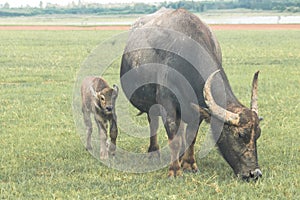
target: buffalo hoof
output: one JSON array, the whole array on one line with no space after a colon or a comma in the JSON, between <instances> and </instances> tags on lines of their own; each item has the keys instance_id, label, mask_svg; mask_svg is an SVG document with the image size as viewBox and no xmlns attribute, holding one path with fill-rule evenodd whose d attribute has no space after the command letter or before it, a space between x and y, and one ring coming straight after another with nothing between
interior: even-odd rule
<instances>
[{"instance_id":1,"label":"buffalo hoof","mask_svg":"<svg viewBox=\"0 0 300 200\"><path fill-rule=\"evenodd\" d=\"M116 155L116 151L109 151L109 156L115 157L114 156Z\"/></svg>"},{"instance_id":2,"label":"buffalo hoof","mask_svg":"<svg viewBox=\"0 0 300 200\"><path fill-rule=\"evenodd\" d=\"M153 161L154 162L161 162L160 150L159 152L159 150L154 152L149 152L148 155L148 159Z\"/></svg>"},{"instance_id":3,"label":"buffalo hoof","mask_svg":"<svg viewBox=\"0 0 300 200\"><path fill-rule=\"evenodd\" d=\"M160 152L161 151L157 151L153 152L148 152L148 159L153 160L160 160L161 157Z\"/></svg>"},{"instance_id":4,"label":"buffalo hoof","mask_svg":"<svg viewBox=\"0 0 300 200\"><path fill-rule=\"evenodd\" d=\"M183 175L181 169L175 170L170 169L168 175L169 178L173 178L180 177Z\"/></svg>"},{"instance_id":5,"label":"buffalo hoof","mask_svg":"<svg viewBox=\"0 0 300 200\"><path fill-rule=\"evenodd\" d=\"M112 143L108 143L110 144L107 144L107 148L109 152L110 155L114 156L116 151L116 145Z\"/></svg>"},{"instance_id":6,"label":"buffalo hoof","mask_svg":"<svg viewBox=\"0 0 300 200\"><path fill-rule=\"evenodd\" d=\"M109 158L108 151L100 151L100 159L103 160L107 160Z\"/></svg>"},{"instance_id":7,"label":"buffalo hoof","mask_svg":"<svg viewBox=\"0 0 300 200\"><path fill-rule=\"evenodd\" d=\"M159 146L157 145L152 145L154 146L149 146L148 151L149 157L147 158L152 159L154 159L160 161L161 155L160 157L160 153Z\"/></svg>"},{"instance_id":8,"label":"buffalo hoof","mask_svg":"<svg viewBox=\"0 0 300 200\"><path fill-rule=\"evenodd\" d=\"M86 150L89 151L91 151L92 150L92 146L86 146Z\"/></svg>"},{"instance_id":9,"label":"buffalo hoof","mask_svg":"<svg viewBox=\"0 0 300 200\"><path fill-rule=\"evenodd\" d=\"M159 145L151 145L153 146L149 146L148 151L149 153L154 152L160 151L159 150Z\"/></svg>"},{"instance_id":10,"label":"buffalo hoof","mask_svg":"<svg viewBox=\"0 0 300 200\"><path fill-rule=\"evenodd\" d=\"M199 170L196 163L195 162L191 163L183 161L182 163L182 167L184 172L189 172L198 173L199 171Z\"/></svg>"}]
</instances>

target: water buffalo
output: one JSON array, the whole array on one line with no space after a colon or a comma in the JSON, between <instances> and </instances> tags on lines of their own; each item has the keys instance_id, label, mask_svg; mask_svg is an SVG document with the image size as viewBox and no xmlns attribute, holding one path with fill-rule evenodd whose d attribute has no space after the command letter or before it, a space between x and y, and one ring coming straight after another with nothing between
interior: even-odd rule
<instances>
[{"instance_id":1,"label":"water buffalo","mask_svg":"<svg viewBox=\"0 0 300 200\"><path fill-rule=\"evenodd\" d=\"M95 77L89 76L84 79L82 83L81 89L82 105L82 111L85 125L86 125L87 140L86 149L91 150L92 149L91 142L92 128L91 113L93 113L95 121L97 125L100 137L100 159L108 159L108 152L114 154L116 146L116 140L118 133L117 124L117 120L115 112L115 102L118 95L118 87L114 84L112 89L103 78L99 77ZM107 137L108 121L110 125L110 131L111 145L107 149Z\"/></svg>"},{"instance_id":2,"label":"water buffalo","mask_svg":"<svg viewBox=\"0 0 300 200\"><path fill-rule=\"evenodd\" d=\"M150 144L148 152L158 151L159 147L157 142L158 116L161 116L168 136L171 153L171 161L169 169L169 176L181 176L181 167L185 170L198 171L194 154L194 145L200 124L204 120L211 124L212 133L223 156L232 168L235 174L247 180L252 178L256 180L262 175L258 165L256 141L260 135L257 100L257 89L258 71L254 76L252 90L252 97L250 109L241 104L232 91L228 80L222 66L222 56L218 41L208 26L197 17L183 9L161 9L155 13L138 19L132 27L122 58L120 73L122 87L125 94L132 104L143 113L147 113L150 126ZM182 130L183 122L187 124L185 134ZM153 112L155 105L159 105L159 111Z\"/></svg>"}]
</instances>

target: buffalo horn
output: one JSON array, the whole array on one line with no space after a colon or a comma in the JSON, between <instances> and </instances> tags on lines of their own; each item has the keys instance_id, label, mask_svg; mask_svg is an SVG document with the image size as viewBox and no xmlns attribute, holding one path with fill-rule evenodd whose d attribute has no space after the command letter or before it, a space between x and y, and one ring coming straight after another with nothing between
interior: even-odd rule
<instances>
[{"instance_id":1,"label":"buffalo horn","mask_svg":"<svg viewBox=\"0 0 300 200\"><path fill-rule=\"evenodd\" d=\"M213 78L220 70L217 70L209 76L204 86L203 93L205 101L212 115L225 122L234 125L238 125L239 123L239 115L229 111L223 108L216 104L216 103L212 96L211 89L212 80Z\"/></svg>"},{"instance_id":2,"label":"buffalo horn","mask_svg":"<svg viewBox=\"0 0 300 200\"><path fill-rule=\"evenodd\" d=\"M251 110L257 113L258 115L258 94L257 96L258 88L257 90L258 86L258 77L259 71L257 71L254 75L252 84L252 88L251 103Z\"/></svg>"}]
</instances>

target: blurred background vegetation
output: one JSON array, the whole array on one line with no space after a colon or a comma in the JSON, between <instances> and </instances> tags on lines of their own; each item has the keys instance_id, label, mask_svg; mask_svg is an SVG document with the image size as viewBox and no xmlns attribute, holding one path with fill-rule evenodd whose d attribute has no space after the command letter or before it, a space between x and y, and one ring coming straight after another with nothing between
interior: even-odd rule
<instances>
[{"instance_id":1,"label":"blurred background vegetation","mask_svg":"<svg viewBox=\"0 0 300 200\"><path fill-rule=\"evenodd\" d=\"M48 3L46 5L41 1L38 7L24 6L17 8L10 7L9 3L0 4L0 17L29 16L59 14L92 14L101 15L124 14L148 14L156 11L163 7L176 9L179 8L184 8L192 12L205 12L211 10L226 10L239 9L262 10L271 10L275 11L296 13L300 12L300 0L209 0L199 1L187 0L171 2L165 1L166 2L146 4L145 3L117 4L110 4L88 3L83 3L79 0L73 2L66 6Z\"/></svg>"}]
</instances>

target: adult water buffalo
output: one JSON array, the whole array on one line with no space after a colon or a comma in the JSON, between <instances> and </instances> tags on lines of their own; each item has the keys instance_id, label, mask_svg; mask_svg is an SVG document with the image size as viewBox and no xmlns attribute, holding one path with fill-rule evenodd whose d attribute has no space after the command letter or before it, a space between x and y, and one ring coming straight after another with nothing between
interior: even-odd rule
<instances>
[{"instance_id":1,"label":"adult water buffalo","mask_svg":"<svg viewBox=\"0 0 300 200\"><path fill-rule=\"evenodd\" d=\"M123 54L120 74L122 87L127 97L133 105L143 113L147 113L150 126L150 145L148 151L153 152L159 149L156 134L158 126L158 116L161 116L168 136L171 153L171 163L169 169L169 176L181 176L181 167L186 170L198 171L194 154L194 146L199 126L203 120L210 122L213 135L222 155L233 169L236 175L248 180L251 178L256 179L262 175L258 165L256 141L260 135L257 100L257 85L258 71L255 75L252 84L252 97L250 109L241 104L233 93L228 80L222 66L222 56L218 42L208 26L197 17L183 9L161 9L155 13L141 18L133 25ZM187 124L185 135L183 131L183 122Z\"/></svg>"}]
</instances>

